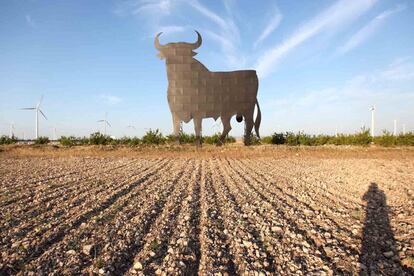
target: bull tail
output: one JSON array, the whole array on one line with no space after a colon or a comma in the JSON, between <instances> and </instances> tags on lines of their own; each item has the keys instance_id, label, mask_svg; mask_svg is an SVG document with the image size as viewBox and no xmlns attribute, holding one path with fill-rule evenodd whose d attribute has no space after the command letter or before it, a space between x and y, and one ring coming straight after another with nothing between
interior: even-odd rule
<instances>
[{"instance_id":1,"label":"bull tail","mask_svg":"<svg viewBox=\"0 0 414 276\"><path fill-rule=\"evenodd\" d=\"M259 129L261 121L261 113L258 101L256 98L257 112L257 114L256 119L254 123L255 132L258 138L260 139Z\"/></svg>"}]
</instances>

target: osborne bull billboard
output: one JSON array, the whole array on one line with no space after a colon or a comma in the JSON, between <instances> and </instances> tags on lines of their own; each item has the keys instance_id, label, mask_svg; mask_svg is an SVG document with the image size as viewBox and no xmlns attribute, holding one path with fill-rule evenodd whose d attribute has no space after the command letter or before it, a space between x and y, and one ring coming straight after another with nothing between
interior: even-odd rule
<instances>
[{"instance_id":1,"label":"osborne bull billboard","mask_svg":"<svg viewBox=\"0 0 414 276\"><path fill-rule=\"evenodd\" d=\"M210 72L201 62L193 57L197 54L193 51L200 47L202 42L201 35L196 31L198 37L196 43L191 43L181 42L162 45L159 40L161 33L157 34L154 42L155 48L159 51L158 56L166 61L168 84L167 98L172 115L173 123L174 135L178 138L180 134L182 122L188 123L193 118L195 131L197 140L197 144L201 144L202 118L212 118L216 121L220 116L223 127L223 131L219 139L219 145L223 143L225 138L231 129L230 119L235 115L238 122L244 120L245 126L244 141L246 145L250 144L251 134L253 126L258 137L261 118L260 108L257 100L258 84L258 78L255 70L245 70L226 72ZM254 114L255 106L257 106L257 115L254 119Z\"/></svg>"}]
</instances>

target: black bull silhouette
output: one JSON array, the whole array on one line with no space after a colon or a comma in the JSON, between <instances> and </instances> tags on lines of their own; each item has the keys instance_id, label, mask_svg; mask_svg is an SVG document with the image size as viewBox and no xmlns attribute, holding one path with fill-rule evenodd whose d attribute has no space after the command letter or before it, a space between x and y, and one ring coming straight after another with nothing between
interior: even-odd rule
<instances>
[{"instance_id":1,"label":"black bull silhouette","mask_svg":"<svg viewBox=\"0 0 414 276\"><path fill-rule=\"evenodd\" d=\"M174 135L179 138L181 122L188 122L194 118L194 125L197 141L197 145L201 143L202 118L213 118L215 121L220 116L223 126L223 131L219 139L219 144L223 143L225 138L231 129L230 118L235 115L238 122L245 120L244 144L249 145L251 141L251 133L254 125L256 134L259 138L259 130L261 119L261 111L257 100L258 84L258 78L255 70L246 70L226 72L211 72L199 61L192 57L197 54L193 51L201 46L202 40L201 35L196 31L198 38L195 43L189 43L183 42L161 45L159 41L159 37L162 33L157 34L154 42L155 48L159 50L158 56L162 59L166 60L168 83L168 102L172 114L174 130ZM256 119L254 120L254 110L256 104L258 109Z\"/></svg>"}]
</instances>

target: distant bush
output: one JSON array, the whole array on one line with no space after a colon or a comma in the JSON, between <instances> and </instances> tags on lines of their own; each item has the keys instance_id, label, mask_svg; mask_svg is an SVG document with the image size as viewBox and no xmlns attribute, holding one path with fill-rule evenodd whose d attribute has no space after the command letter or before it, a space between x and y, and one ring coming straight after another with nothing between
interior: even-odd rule
<instances>
[{"instance_id":1,"label":"distant bush","mask_svg":"<svg viewBox=\"0 0 414 276\"><path fill-rule=\"evenodd\" d=\"M85 137L78 138L79 145L87 145L91 142L89 142L89 138L84 136Z\"/></svg>"},{"instance_id":2,"label":"distant bush","mask_svg":"<svg viewBox=\"0 0 414 276\"><path fill-rule=\"evenodd\" d=\"M381 136L377 136L373 138L373 140L375 144L388 147L388 146L392 146L396 145L396 143L397 137L393 135L388 131L384 130Z\"/></svg>"},{"instance_id":3,"label":"distant bush","mask_svg":"<svg viewBox=\"0 0 414 276\"><path fill-rule=\"evenodd\" d=\"M310 135L303 132L293 133L295 132L277 133L260 139L256 136L252 134L251 139L251 144L283 144L292 146L307 145L305 146L335 145L359 145L366 146L372 143L382 146L414 146L414 133L412 132L395 136L384 130L381 136L371 137L368 129L363 128L358 132L354 134L322 135ZM154 130L149 129L142 138L136 137L123 137L116 139L110 137L99 132L92 133L89 137L61 136L59 142L62 146L93 145L116 145L135 146L143 144L149 145L153 144L158 145L177 141L175 135L164 136L158 129ZM196 135L183 133L179 138L181 143L186 144L193 144L196 139ZM217 133L213 135L202 137L202 142L208 144L217 144L221 134ZM0 137L0 144L12 144L17 142L16 137L9 137L5 135ZM45 144L49 143L49 138L45 137L40 137L35 140L35 144ZM224 143L232 143L237 142L235 138L231 136L227 136Z\"/></svg>"},{"instance_id":4,"label":"distant bush","mask_svg":"<svg viewBox=\"0 0 414 276\"><path fill-rule=\"evenodd\" d=\"M396 136L392 135L389 131L384 130L382 135L380 136L375 136L373 140L375 144L387 147L392 146L414 146L414 133L410 132L405 134L400 134Z\"/></svg>"},{"instance_id":5,"label":"distant bush","mask_svg":"<svg viewBox=\"0 0 414 276\"><path fill-rule=\"evenodd\" d=\"M15 136L10 137L5 135L2 135L0 138L0 144L13 144L17 142L17 140Z\"/></svg>"},{"instance_id":6,"label":"distant bush","mask_svg":"<svg viewBox=\"0 0 414 276\"><path fill-rule=\"evenodd\" d=\"M335 136L324 135L320 134L322 135L313 136L314 142L313 144L318 146L321 145L329 144L333 144L335 142L331 139L335 138Z\"/></svg>"},{"instance_id":7,"label":"distant bush","mask_svg":"<svg viewBox=\"0 0 414 276\"><path fill-rule=\"evenodd\" d=\"M262 144L273 144L272 141L272 136L265 136L260 139L260 140Z\"/></svg>"},{"instance_id":8,"label":"distant bush","mask_svg":"<svg viewBox=\"0 0 414 276\"><path fill-rule=\"evenodd\" d=\"M129 142L129 145L132 146L136 146L141 144L142 142L140 138L134 136L134 137L131 138Z\"/></svg>"},{"instance_id":9,"label":"distant bush","mask_svg":"<svg viewBox=\"0 0 414 276\"><path fill-rule=\"evenodd\" d=\"M286 140L286 139L283 133L274 133L271 137L271 143L274 144L284 144Z\"/></svg>"},{"instance_id":10,"label":"distant bush","mask_svg":"<svg viewBox=\"0 0 414 276\"><path fill-rule=\"evenodd\" d=\"M163 135L158 129L154 130L151 129L145 133L141 140L143 144L157 144L155 145L163 144L166 142L166 138Z\"/></svg>"},{"instance_id":11,"label":"distant bush","mask_svg":"<svg viewBox=\"0 0 414 276\"><path fill-rule=\"evenodd\" d=\"M141 139L137 137L127 137L125 136L118 139L113 139L112 145L113 144L122 145L132 146L136 146L141 144Z\"/></svg>"},{"instance_id":12,"label":"distant bush","mask_svg":"<svg viewBox=\"0 0 414 276\"><path fill-rule=\"evenodd\" d=\"M118 139L112 139L114 140L116 144L123 145L129 145L131 140L131 138L126 136L125 136L123 137L122 137Z\"/></svg>"},{"instance_id":13,"label":"distant bush","mask_svg":"<svg viewBox=\"0 0 414 276\"><path fill-rule=\"evenodd\" d=\"M50 138L43 136L41 136L37 138L34 142L36 144L48 144L50 140L48 139Z\"/></svg>"},{"instance_id":14,"label":"distant bush","mask_svg":"<svg viewBox=\"0 0 414 276\"><path fill-rule=\"evenodd\" d=\"M414 134L413 132L409 132L405 134L401 134L396 137L396 145L403 145L410 146L414 146Z\"/></svg>"},{"instance_id":15,"label":"distant bush","mask_svg":"<svg viewBox=\"0 0 414 276\"><path fill-rule=\"evenodd\" d=\"M204 136L203 139L203 143L210 144L217 144L219 141L221 134L222 133L217 133L210 136ZM236 142L236 139L234 137L227 135L227 136L224 141L224 143L232 143Z\"/></svg>"},{"instance_id":16,"label":"distant bush","mask_svg":"<svg viewBox=\"0 0 414 276\"><path fill-rule=\"evenodd\" d=\"M236 138L232 137L234 136L227 135L227 137L225 139L225 143L235 143L236 142Z\"/></svg>"},{"instance_id":17,"label":"distant bush","mask_svg":"<svg viewBox=\"0 0 414 276\"><path fill-rule=\"evenodd\" d=\"M59 140L59 143L64 146L69 146L67 147L76 146L74 145L80 144L78 139L76 137L72 136L61 136Z\"/></svg>"},{"instance_id":18,"label":"distant bush","mask_svg":"<svg viewBox=\"0 0 414 276\"><path fill-rule=\"evenodd\" d=\"M96 133L92 133L89 138L89 144L96 145L108 145L112 143L113 141L114 140L110 137L111 136L105 135L99 132L94 132Z\"/></svg>"},{"instance_id":19,"label":"distant bush","mask_svg":"<svg viewBox=\"0 0 414 276\"><path fill-rule=\"evenodd\" d=\"M291 132L287 132L285 136L285 143L289 145L294 146L299 145L299 141L298 136L300 134L296 135L295 133Z\"/></svg>"},{"instance_id":20,"label":"distant bush","mask_svg":"<svg viewBox=\"0 0 414 276\"><path fill-rule=\"evenodd\" d=\"M250 141L249 140L249 145L257 145L261 144L261 141L255 134L251 133L249 137ZM244 135L243 140L246 145L246 136L245 137Z\"/></svg>"},{"instance_id":21,"label":"distant bush","mask_svg":"<svg viewBox=\"0 0 414 276\"><path fill-rule=\"evenodd\" d=\"M294 132L278 133L274 133L270 138L266 136L266 142L271 141L271 144L284 144L292 146L304 145L309 146L315 146L328 144L341 145L367 145L372 142L372 138L369 133L369 130L362 128L361 131L355 134L345 135L347 134L340 134L335 136L323 135L310 135L303 132L293 133Z\"/></svg>"},{"instance_id":22,"label":"distant bush","mask_svg":"<svg viewBox=\"0 0 414 276\"><path fill-rule=\"evenodd\" d=\"M207 144L216 144L220 141L219 140L221 134L219 133L217 133L210 136L207 136L203 137L203 142Z\"/></svg>"},{"instance_id":23,"label":"distant bush","mask_svg":"<svg viewBox=\"0 0 414 276\"><path fill-rule=\"evenodd\" d=\"M349 135L350 140L350 144L357 145L368 145L372 142L372 138L369 132L369 129L362 128L360 132L353 135Z\"/></svg>"},{"instance_id":24,"label":"distant bush","mask_svg":"<svg viewBox=\"0 0 414 276\"><path fill-rule=\"evenodd\" d=\"M196 135L194 134L190 134L182 133L179 137L179 139L180 143L189 144L195 143L196 139Z\"/></svg>"}]
</instances>

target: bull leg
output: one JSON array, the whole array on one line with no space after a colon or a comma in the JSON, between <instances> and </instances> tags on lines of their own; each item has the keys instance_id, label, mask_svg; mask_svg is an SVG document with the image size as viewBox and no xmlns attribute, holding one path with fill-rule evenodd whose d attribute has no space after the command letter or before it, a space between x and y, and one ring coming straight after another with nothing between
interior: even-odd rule
<instances>
[{"instance_id":1,"label":"bull leg","mask_svg":"<svg viewBox=\"0 0 414 276\"><path fill-rule=\"evenodd\" d=\"M196 137L196 141L195 142L197 146L201 146L201 140L202 124L202 118L194 118L194 125Z\"/></svg>"},{"instance_id":2,"label":"bull leg","mask_svg":"<svg viewBox=\"0 0 414 276\"><path fill-rule=\"evenodd\" d=\"M173 134L175 137L177 144L180 144L181 126L181 122L179 118L175 115L173 113Z\"/></svg>"},{"instance_id":3,"label":"bull leg","mask_svg":"<svg viewBox=\"0 0 414 276\"><path fill-rule=\"evenodd\" d=\"M244 144L247 146L251 144L251 139L253 126L254 126L253 114L254 113L245 115L245 129L244 140Z\"/></svg>"},{"instance_id":4,"label":"bull leg","mask_svg":"<svg viewBox=\"0 0 414 276\"><path fill-rule=\"evenodd\" d=\"M217 143L217 146L220 146L224 144L225 140L226 137L231 129L231 125L230 123L231 117L229 116L222 116L221 119L223 126L223 131Z\"/></svg>"}]
</instances>

